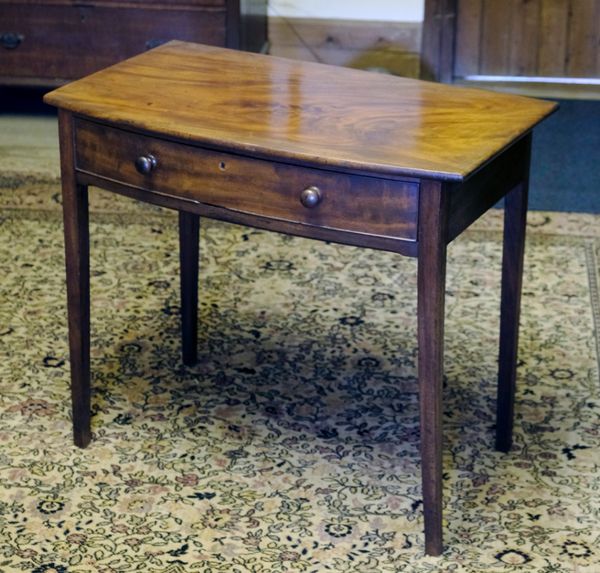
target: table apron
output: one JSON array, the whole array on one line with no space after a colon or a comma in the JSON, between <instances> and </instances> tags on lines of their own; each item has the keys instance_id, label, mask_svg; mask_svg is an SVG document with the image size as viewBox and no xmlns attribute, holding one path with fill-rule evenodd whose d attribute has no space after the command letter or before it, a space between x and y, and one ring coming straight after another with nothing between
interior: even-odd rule
<instances>
[{"instance_id":1,"label":"table apron","mask_svg":"<svg viewBox=\"0 0 600 573\"><path fill-rule=\"evenodd\" d=\"M176 141L76 118L74 124L75 170L79 177L86 177L96 185L147 201L179 209L200 212L204 215L303 236L401 252L409 254L414 252L417 236L420 186L418 182L363 175L257 158Z\"/></svg>"},{"instance_id":2,"label":"table apron","mask_svg":"<svg viewBox=\"0 0 600 573\"><path fill-rule=\"evenodd\" d=\"M204 217L290 235L354 246L394 252L405 256L416 257L418 250L418 241L401 239L356 232L352 232L313 226L241 212L163 193L128 186L116 181L99 177L92 174L76 170L75 176L78 183L82 185L97 187L141 201L170 209L194 213Z\"/></svg>"}]
</instances>

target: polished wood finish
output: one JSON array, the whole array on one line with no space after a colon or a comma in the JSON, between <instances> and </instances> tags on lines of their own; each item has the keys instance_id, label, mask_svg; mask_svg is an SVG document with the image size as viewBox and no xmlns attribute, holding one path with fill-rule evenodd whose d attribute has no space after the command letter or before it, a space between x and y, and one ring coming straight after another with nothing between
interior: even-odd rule
<instances>
[{"instance_id":1,"label":"polished wood finish","mask_svg":"<svg viewBox=\"0 0 600 573\"><path fill-rule=\"evenodd\" d=\"M459 88L372 73L365 79L363 71L336 68L333 83L331 66L295 61L178 42L172 42L153 51L143 54L55 91L46 97L46 102L82 115L143 132L159 132L164 137L242 154L293 163L300 162L317 167L397 177L433 176L439 179L461 181L514 141L515 135L529 130L553 110L556 104L513 96ZM156 85L169 85L169 90L157 90ZM242 94L239 85L247 86Z\"/></svg>"},{"instance_id":2,"label":"polished wood finish","mask_svg":"<svg viewBox=\"0 0 600 573\"><path fill-rule=\"evenodd\" d=\"M72 115L59 109L60 151L65 244L65 255L67 275L67 294L71 379L72 409L74 441L77 446L86 447L91 440L90 417L90 326L89 258L88 192L87 185L78 183L74 170L73 129Z\"/></svg>"},{"instance_id":3,"label":"polished wood finish","mask_svg":"<svg viewBox=\"0 0 600 573\"><path fill-rule=\"evenodd\" d=\"M266 230L355 246L359 246L395 252L407 256L416 256L418 243L414 241L369 234L352 232L304 224L247 213L181 198L153 191L149 191L122 184L84 172L78 172L78 180L92 186L100 187L132 198L175 210L185 210L201 216L233 223L257 227Z\"/></svg>"},{"instance_id":4,"label":"polished wood finish","mask_svg":"<svg viewBox=\"0 0 600 573\"><path fill-rule=\"evenodd\" d=\"M506 190L515 187L522 179L528 168L530 154L529 149L530 142L528 137L524 137L494 161L476 172L462 184L454 184L449 187L449 217L447 238L450 242L467 228L506 194ZM482 189L486 190L483 194Z\"/></svg>"},{"instance_id":5,"label":"polished wood finish","mask_svg":"<svg viewBox=\"0 0 600 573\"><path fill-rule=\"evenodd\" d=\"M420 411L421 468L422 474L426 554L439 555L443 552L442 535L442 394L446 253L448 211L447 207L448 195L443 182L424 180L422 184L420 208L418 267L418 367Z\"/></svg>"},{"instance_id":6,"label":"polished wood finish","mask_svg":"<svg viewBox=\"0 0 600 573\"><path fill-rule=\"evenodd\" d=\"M70 316L74 426L78 445L86 445L89 434L89 339L87 281L87 212L83 204L86 186L93 185L179 211L183 354L185 364L196 362L199 215L275 231L391 251L418 257L418 325L422 463L426 553L436 556L442 552L442 393L446 245L506 193L510 192L506 217L498 423L499 448L510 441L515 378L520 285L531 129L555 108L554 104L500 95L176 42L142 55L47 95L45 100L61 108L61 131Z\"/></svg>"},{"instance_id":7,"label":"polished wood finish","mask_svg":"<svg viewBox=\"0 0 600 573\"><path fill-rule=\"evenodd\" d=\"M259 51L267 41L266 0L211 0L109 1L94 0L82 3L67 1L14 1L0 0L0 36L11 33L22 38L17 47L9 49L0 47L0 83L41 85L45 84L56 85L86 75L173 39L185 40Z\"/></svg>"},{"instance_id":8,"label":"polished wood finish","mask_svg":"<svg viewBox=\"0 0 600 573\"><path fill-rule=\"evenodd\" d=\"M80 120L76 132L76 166L78 170L144 189L246 213L323 228L360 232L386 237L416 241L418 185L410 182L353 175L249 158L229 153L224 153L189 145L165 141ZM151 177L139 173L135 166L136 158L148 154L160 159ZM307 208L301 204L302 191L310 187L317 187L322 195L322 201L313 208ZM238 192L239 187L245 187L244 195Z\"/></svg>"},{"instance_id":9,"label":"polished wood finish","mask_svg":"<svg viewBox=\"0 0 600 573\"><path fill-rule=\"evenodd\" d=\"M512 436L517 368L518 340L520 316L520 304L524 254L528 190L529 179L528 174L529 158L531 150L531 135L523 141L525 148L523 154L524 164L522 172L523 178L505 197L505 210L502 277L500 340L497 415L496 448L500 451L509 452L512 442Z\"/></svg>"}]
</instances>

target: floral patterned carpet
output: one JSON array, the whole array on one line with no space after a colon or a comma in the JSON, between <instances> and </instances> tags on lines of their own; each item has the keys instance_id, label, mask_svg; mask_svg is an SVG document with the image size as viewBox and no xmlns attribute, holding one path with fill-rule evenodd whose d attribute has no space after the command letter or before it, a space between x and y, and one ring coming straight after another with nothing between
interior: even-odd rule
<instances>
[{"instance_id":1,"label":"floral patterned carpet","mask_svg":"<svg viewBox=\"0 0 600 573\"><path fill-rule=\"evenodd\" d=\"M600 216L532 213L527 247L514 447L508 456L493 450L500 255L500 213L494 212L449 247L444 410L445 554L440 558L424 557L418 443L418 398L416 382L416 262L396 255L298 239L206 220L202 227L200 364L185 369L179 357L177 225L173 214L92 190L92 298L93 442L86 451L73 447L71 437L62 229L57 181L4 175L0 181L0 487L0 571L41 573L122 572L286 573L297 572L600 572L600 450L599 301Z\"/></svg>"}]
</instances>

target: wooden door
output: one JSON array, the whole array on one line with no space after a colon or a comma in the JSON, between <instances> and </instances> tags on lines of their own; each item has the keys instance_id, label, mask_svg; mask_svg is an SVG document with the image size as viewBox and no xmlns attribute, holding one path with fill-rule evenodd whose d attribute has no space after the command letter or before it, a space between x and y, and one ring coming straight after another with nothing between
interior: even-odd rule
<instances>
[{"instance_id":1,"label":"wooden door","mask_svg":"<svg viewBox=\"0 0 600 573\"><path fill-rule=\"evenodd\" d=\"M452 81L494 76L509 78L600 78L600 0L427 0L424 28L424 76L443 81Z\"/></svg>"}]
</instances>

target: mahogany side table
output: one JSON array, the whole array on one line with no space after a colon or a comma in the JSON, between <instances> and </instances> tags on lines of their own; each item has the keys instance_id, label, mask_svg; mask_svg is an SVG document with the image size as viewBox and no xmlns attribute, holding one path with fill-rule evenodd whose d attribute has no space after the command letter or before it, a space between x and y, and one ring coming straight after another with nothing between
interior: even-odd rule
<instances>
[{"instance_id":1,"label":"mahogany side table","mask_svg":"<svg viewBox=\"0 0 600 573\"><path fill-rule=\"evenodd\" d=\"M90 442L90 352L88 184L179 211L181 274L183 363L192 364L196 361L199 216L204 216L295 235L384 250L418 258L418 360L425 550L430 556L442 553L442 384L446 245L501 198L506 196L502 278L500 347L496 447L507 452L511 446L531 129L556 108L553 103L431 83L180 42L172 42L51 92L44 100L59 108L74 440L82 448Z\"/></svg>"}]
</instances>

